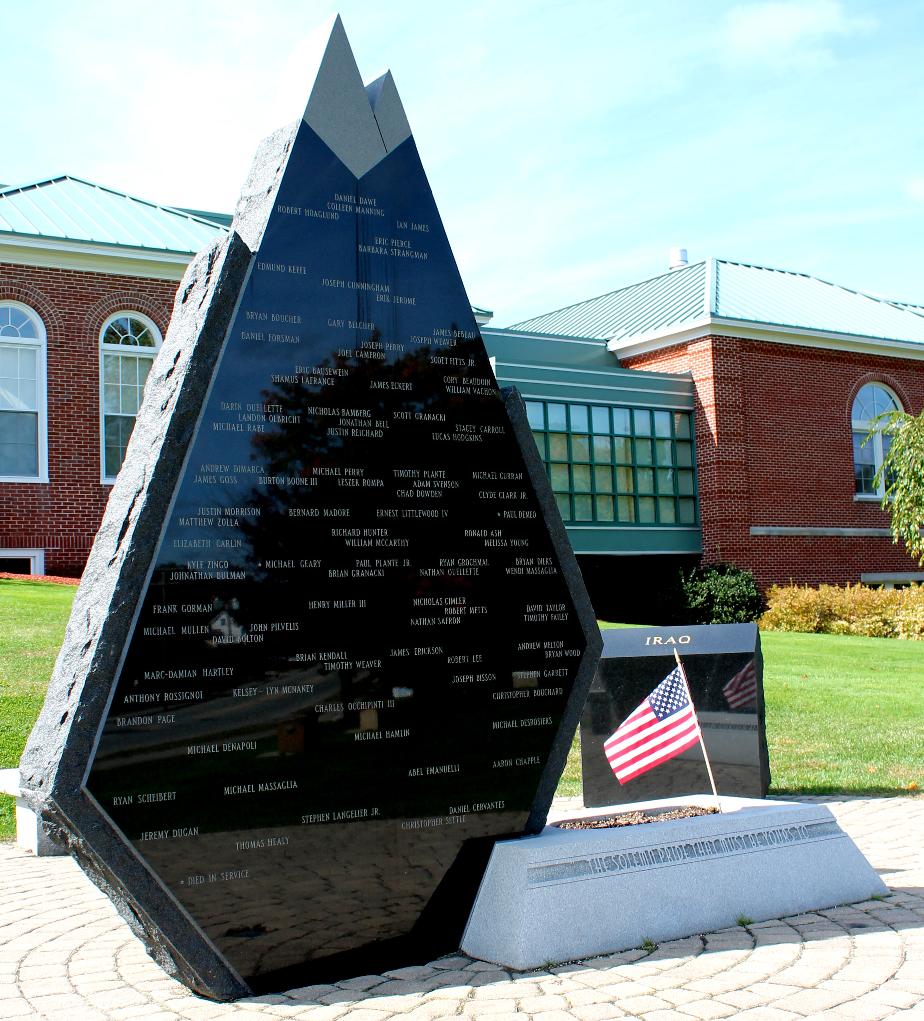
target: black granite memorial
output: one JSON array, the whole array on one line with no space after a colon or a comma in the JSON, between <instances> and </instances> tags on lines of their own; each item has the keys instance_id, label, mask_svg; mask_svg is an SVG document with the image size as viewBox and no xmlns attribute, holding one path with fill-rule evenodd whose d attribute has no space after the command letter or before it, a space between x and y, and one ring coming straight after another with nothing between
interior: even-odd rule
<instances>
[{"instance_id":1,"label":"black granite memorial","mask_svg":"<svg viewBox=\"0 0 924 1021\"><path fill-rule=\"evenodd\" d=\"M456 949L495 838L541 830L595 666L600 638L518 398L499 392L390 73L364 89L338 18L325 36L305 117L295 128L272 135L259 151L229 238L196 258L180 288L170 330L150 377L130 447L84 577L45 707L22 762L23 785L51 831L110 895L165 967L194 989L220 1000L421 961Z\"/></svg>"},{"instance_id":2,"label":"black granite memorial","mask_svg":"<svg viewBox=\"0 0 924 1021\"><path fill-rule=\"evenodd\" d=\"M603 653L582 716L580 730L584 805L592 807L668 798L679 795L712 793L701 747L697 746L622 785L615 777L603 751L603 743L675 666L674 649L681 657L720 795L765 798L770 783L762 683L762 661L758 628L753 624L656 628L622 628L603 631Z\"/></svg>"}]
</instances>

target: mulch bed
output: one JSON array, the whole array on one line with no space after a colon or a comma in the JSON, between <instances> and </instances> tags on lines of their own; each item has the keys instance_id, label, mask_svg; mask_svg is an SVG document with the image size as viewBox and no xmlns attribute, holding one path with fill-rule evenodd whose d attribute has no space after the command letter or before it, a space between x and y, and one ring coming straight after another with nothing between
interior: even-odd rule
<instances>
[{"instance_id":1,"label":"mulch bed","mask_svg":"<svg viewBox=\"0 0 924 1021\"><path fill-rule=\"evenodd\" d=\"M599 829L659 822L716 814L718 809L714 807L706 808L694 806L685 806L678 808L652 812L634 811L600 818L574 819L553 823L560 828L570 830Z\"/></svg>"},{"instance_id":2,"label":"mulch bed","mask_svg":"<svg viewBox=\"0 0 924 1021\"><path fill-rule=\"evenodd\" d=\"M77 586L81 579L60 576L38 575L28 575L5 572L0 572L0 579L4 579L39 582L48 582L57 584Z\"/></svg>"}]
</instances>

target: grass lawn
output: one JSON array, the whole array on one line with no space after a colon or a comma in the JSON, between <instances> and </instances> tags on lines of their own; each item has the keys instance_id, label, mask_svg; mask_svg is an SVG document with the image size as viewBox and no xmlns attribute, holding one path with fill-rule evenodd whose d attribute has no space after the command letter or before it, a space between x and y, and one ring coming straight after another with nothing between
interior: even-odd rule
<instances>
[{"instance_id":1,"label":"grass lawn","mask_svg":"<svg viewBox=\"0 0 924 1021\"><path fill-rule=\"evenodd\" d=\"M21 752L41 707L45 691L63 636L76 588L68 585L0 579L0 769L18 766ZM15 831L15 804L12 798L0 795L0 839L12 837Z\"/></svg>"},{"instance_id":2,"label":"grass lawn","mask_svg":"<svg viewBox=\"0 0 924 1021\"><path fill-rule=\"evenodd\" d=\"M773 794L801 793L906 794L924 789L924 643L889 639L768 632L761 635L765 666L764 681ZM71 586L0 579L0 768L15 767L41 704L61 641L75 591ZM581 794L579 742L576 736L557 792L562 795ZM13 799L0 796L0 840L14 833Z\"/></svg>"},{"instance_id":3,"label":"grass lawn","mask_svg":"<svg viewBox=\"0 0 924 1021\"><path fill-rule=\"evenodd\" d=\"M776 632L761 633L765 664L765 696L773 793L817 793L898 794L924 790L924 642L905 640Z\"/></svg>"}]
</instances>

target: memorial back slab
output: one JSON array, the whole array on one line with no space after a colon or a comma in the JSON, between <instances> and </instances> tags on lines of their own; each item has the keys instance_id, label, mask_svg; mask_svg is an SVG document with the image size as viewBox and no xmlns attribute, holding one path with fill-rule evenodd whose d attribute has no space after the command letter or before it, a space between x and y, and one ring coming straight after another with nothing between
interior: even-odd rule
<instances>
[{"instance_id":1,"label":"memorial back slab","mask_svg":"<svg viewBox=\"0 0 924 1021\"><path fill-rule=\"evenodd\" d=\"M599 653L599 635L519 401L498 389L391 75L364 88L338 18L325 30L305 117L261 145L228 239L196 258L179 290L170 330L150 376L135 431L81 586L45 707L22 762L23 786L49 827L123 910L161 963L194 989L221 1000L419 961L456 948L495 839L541 830Z\"/></svg>"}]
</instances>

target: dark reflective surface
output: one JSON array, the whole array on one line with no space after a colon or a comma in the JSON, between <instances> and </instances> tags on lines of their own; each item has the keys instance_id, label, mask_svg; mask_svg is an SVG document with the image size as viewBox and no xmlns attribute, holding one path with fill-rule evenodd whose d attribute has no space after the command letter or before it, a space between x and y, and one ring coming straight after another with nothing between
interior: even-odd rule
<instances>
[{"instance_id":1,"label":"dark reflective surface","mask_svg":"<svg viewBox=\"0 0 924 1021\"><path fill-rule=\"evenodd\" d=\"M403 144L358 182L303 124L219 364L165 529L86 786L149 866L242 976L256 989L293 985L297 977L352 967L401 961L421 947L430 955L456 947L493 837L522 831L585 645L412 140Z\"/></svg>"},{"instance_id":2,"label":"dark reflective surface","mask_svg":"<svg viewBox=\"0 0 924 1021\"><path fill-rule=\"evenodd\" d=\"M720 796L765 797L769 784L762 686L762 662L758 631L754 624L661 628L629 628L604 631L604 651L584 709L580 726L584 804L590 807L712 792L702 752L698 745L621 786L604 755L603 743L675 666L674 648L681 657Z\"/></svg>"}]
</instances>

